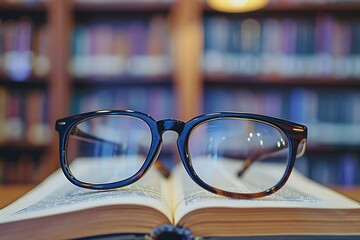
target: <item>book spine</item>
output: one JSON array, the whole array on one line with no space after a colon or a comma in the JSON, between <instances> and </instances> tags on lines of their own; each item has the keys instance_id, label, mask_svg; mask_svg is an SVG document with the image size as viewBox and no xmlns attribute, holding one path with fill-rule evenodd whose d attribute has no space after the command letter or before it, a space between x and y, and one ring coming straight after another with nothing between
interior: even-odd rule
<instances>
[{"instance_id":1,"label":"book spine","mask_svg":"<svg viewBox=\"0 0 360 240\"><path fill-rule=\"evenodd\" d=\"M50 66L48 56L47 42L48 34L44 25L36 26L30 18L26 17L22 17L19 19L0 19L0 34L1 38L0 45L1 55L0 68L0 72L3 77L5 76L11 80L16 81L24 81L30 79L33 75L39 77L47 76Z\"/></svg>"},{"instance_id":2,"label":"book spine","mask_svg":"<svg viewBox=\"0 0 360 240\"><path fill-rule=\"evenodd\" d=\"M0 144L4 143L6 141L7 131L6 123L7 121L7 107L8 95L7 90L3 87L0 86Z\"/></svg>"},{"instance_id":3,"label":"book spine","mask_svg":"<svg viewBox=\"0 0 360 240\"><path fill-rule=\"evenodd\" d=\"M47 145L50 141L51 132L47 117L48 116L47 105L47 100L46 95L43 91L39 90L34 90L27 93L25 100L25 108L23 111L26 113L25 118L25 123L26 129L25 133L25 138L29 144L36 145Z\"/></svg>"}]
</instances>

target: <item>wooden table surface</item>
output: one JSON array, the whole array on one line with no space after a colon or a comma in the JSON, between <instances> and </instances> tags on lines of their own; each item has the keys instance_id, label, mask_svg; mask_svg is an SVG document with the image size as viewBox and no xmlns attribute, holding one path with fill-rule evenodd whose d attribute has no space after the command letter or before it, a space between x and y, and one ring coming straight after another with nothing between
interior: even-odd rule
<instances>
[{"instance_id":1,"label":"wooden table surface","mask_svg":"<svg viewBox=\"0 0 360 240\"><path fill-rule=\"evenodd\" d=\"M36 186L35 184L17 184L1 185L0 183L0 208L2 208L14 201Z\"/></svg>"},{"instance_id":2,"label":"wooden table surface","mask_svg":"<svg viewBox=\"0 0 360 240\"><path fill-rule=\"evenodd\" d=\"M0 209L4 207L17 199L36 186L33 184L19 184L1 185L0 183ZM334 190L360 202L360 186L356 186L358 187L345 188L341 187L330 187Z\"/></svg>"}]
</instances>

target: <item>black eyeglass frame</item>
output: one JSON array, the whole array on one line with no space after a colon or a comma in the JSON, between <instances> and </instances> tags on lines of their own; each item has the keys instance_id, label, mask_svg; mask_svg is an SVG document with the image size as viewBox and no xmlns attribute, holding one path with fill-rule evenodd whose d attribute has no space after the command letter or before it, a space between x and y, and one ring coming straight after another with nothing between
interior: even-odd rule
<instances>
[{"instance_id":1,"label":"black eyeglass frame","mask_svg":"<svg viewBox=\"0 0 360 240\"><path fill-rule=\"evenodd\" d=\"M56 121L55 128L59 135L59 142L60 164L66 178L72 183L77 186L89 189L100 190L112 189L124 187L133 183L140 179L150 168L156 160L160 152L162 143L162 134L167 131L175 131L178 135L177 144L180 157L186 171L192 180L201 187L208 191L222 196L241 199L264 197L276 192L284 186L288 179L295 163L296 158L304 153L306 144L307 132L307 127L303 125L288 121L272 117L261 115L248 113L228 112L221 112L202 115L185 122L173 119L166 119L157 121L150 116L144 113L130 110L101 110L80 114L60 119ZM264 191L255 193L235 193L216 188L209 185L199 178L193 169L189 152L188 145L189 137L193 129L201 124L218 119L246 119L264 123L271 125L280 130L285 134L288 139L290 156L285 172L280 181L274 186ZM101 184L91 184L80 181L73 176L69 167L66 148L71 131L73 127L84 121L94 118L103 116L124 116L133 117L143 121L149 126L152 138L149 152L144 163L138 171L132 176L124 180L111 183ZM298 152L298 148L300 144L304 145L300 154Z\"/></svg>"}]
</instances>

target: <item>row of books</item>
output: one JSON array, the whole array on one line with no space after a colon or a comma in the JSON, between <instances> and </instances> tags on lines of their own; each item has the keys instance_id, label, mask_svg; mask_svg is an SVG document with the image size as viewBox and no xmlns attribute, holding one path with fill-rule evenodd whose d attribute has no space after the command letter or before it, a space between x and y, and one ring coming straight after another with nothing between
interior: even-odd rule
<instances>
[{"instance_id":1,"label":"row of books","mask_svg":"<svg viewBox=\"0 0 360 240\"><path fill-rule=\"evenodd\" d=\"M169 27L165 16L156 14L148 18L125 20L124 19L99 21L98 19L94 22L79 24L75 27L73 35L73 51L71 63L71 71L74 76L79 77L106 76L117 76L121 75L142 76L159 76L168 75L171 71L171 63L169 37Z\"/></svg>"},{"instance_id":2,"label":"row of books","mask_svg":"<svg viewBox=\"0 0 360 240\"><path fill-rule=\"evenodd\" d=\"M0 144L12 142L26 142L32 145L46 145L50 140L50 128L48 123L47 100L47 94L40 90L33 90L25 92L20 90L10 90L0 86Z\"/></svg>"},{"instance_id":3,"label":"row of books","mask_svg":"<svg viewBox=\"0 0 360 240\"><path fill-rule=\"evenodd\" d=\"M355 186L360 184L360 176L358 173L360 169L360 160L359 155L354 154L349 152L350 153L332 154L322 154L317 156L313 156L312 157L310 153L307 160L308 167L307 176L312 179L322 184L330 186L339 185L346 187L350 187ZM301 161L305 159L301 159Z\"/></svg>"},{"instance_id":4,"label":"row of books","mask_svg":"<svg viewBox=\"0 0 360 240\"><path fill-rule=\"evenodd\" d=\"M110 109L121 110L128 109L143 112L149 114L155 119L174 118L175 114L174 106L175 102L173 91L170 89L160 87L156 88L128 87L130 88L112 88L90 89L83 90L82 88L75 91L72 103L72 113L75 114L105 109Z\"/></svg>"},{"instance_id":5,"label":"row of books","mask_svg":"<svg viewBox=\"0 0 360 240\"><path fill-rule=\"evenodd\" d=\"M16 20L12 19L0 20L0 47L1 51L0 58L0 72L15 81L23 81L34 75L40 77L44 76L49 72L50 64L48 57L48 35L46 25L37 26L29 17L22 17Z\"/></svg>"},{"instance_id":6,"label":"row of books","mask_svg":"<svg viewBox=\"0 0 360 240\"><path fill-rule=\"evenodd\" d=\"M205 104L204 109L206 112L223 111L232 111L249 112L261 114L288 119L294 121L307 125L310 129L309 134L309 142L312 144L322 143L327 144L339 144L360 145L360 113L357 108L360 104L360 93L355 90L346 90L339 92L309 90L300 88L296 88L292 90L286 90L269 89L266 91L253 91L245 89L220 89L210 88L205 91Z\"/></svg>"},{"instance_id":7,"label":"row of books","mask_svg":"<svg viewBox=\"0 0 360 240\"><path fill-rule=\"evenodd\" d=\"M220 89L210 88L205 91L205 111L234 110L249 112L254 112L261 113L277 117L282 117L303 123L308 122L344 123L351 124L360 124L360 113L357 109L360 104L360 93L355 90L346 90L338 92L327 90L311 90L303 88L296 88L284 91L275 89L269 89L266 91L254 91L247 89Z\"/></svg>"},{"instance_id":8,"label":"row of books","mask_svg":"<svg viewBox=\"0 0 360 240\"><path fill-rule=\"evenodd\" d=\"M321 14L310 18L286 16L277 18L261 17L257 19L251 18L228 18L224 16L209 16L204 18L204 31L205 35L203 64L204 72L211 74L245 75L276 74L284 76L320 76L340 78L360 77L360 18L341 18L334 15Z\"/></svg>"},{"instance_id":9,"label":"row of books","mask_svg":"<svg viewBox=\"0 0 360 240\"><path fill-rule=\"evenodd\" d=\"M10 160L3 156L0 156L0 183L4 184L27 183L31 183L35 182L38 176L37 175L38 169L39 167L37 163L39 160L39 155L37 154L33 155L28 153L23 153L14 158L14 155L11 155L12 159Z\"/></svg>"}]
</instances>

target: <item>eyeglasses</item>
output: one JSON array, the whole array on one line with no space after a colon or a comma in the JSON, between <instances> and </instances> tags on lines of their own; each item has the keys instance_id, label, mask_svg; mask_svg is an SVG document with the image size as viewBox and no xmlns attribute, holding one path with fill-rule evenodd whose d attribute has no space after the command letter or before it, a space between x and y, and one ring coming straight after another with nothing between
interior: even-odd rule
<instances>
[{"instance_id":1,"label":"eyeglasses","mask_svg":"<svg viewBox=\"0 0 360 240\"><path fill-rule=\"evenodd\" d=\"M57 120L56 126L60 139L60 157L61 167L68 180L77 186L90 189L110 189L119 188L132 184L141 178L155 162L161 150L163 132L173 131L178 134L177 145L179 154L186 171L192 180L201 187L215 194L235 198L254 198L267 196L279 190L286 182L290 175L296 159L304 154L306 146L307 128L299 124L271 117L253 114L229 112L215 113L203 115L186 122L170 119L156 121L150 116L143 113L129 110L101 110L72 116Z\"/></svg>"}]
</instances>

